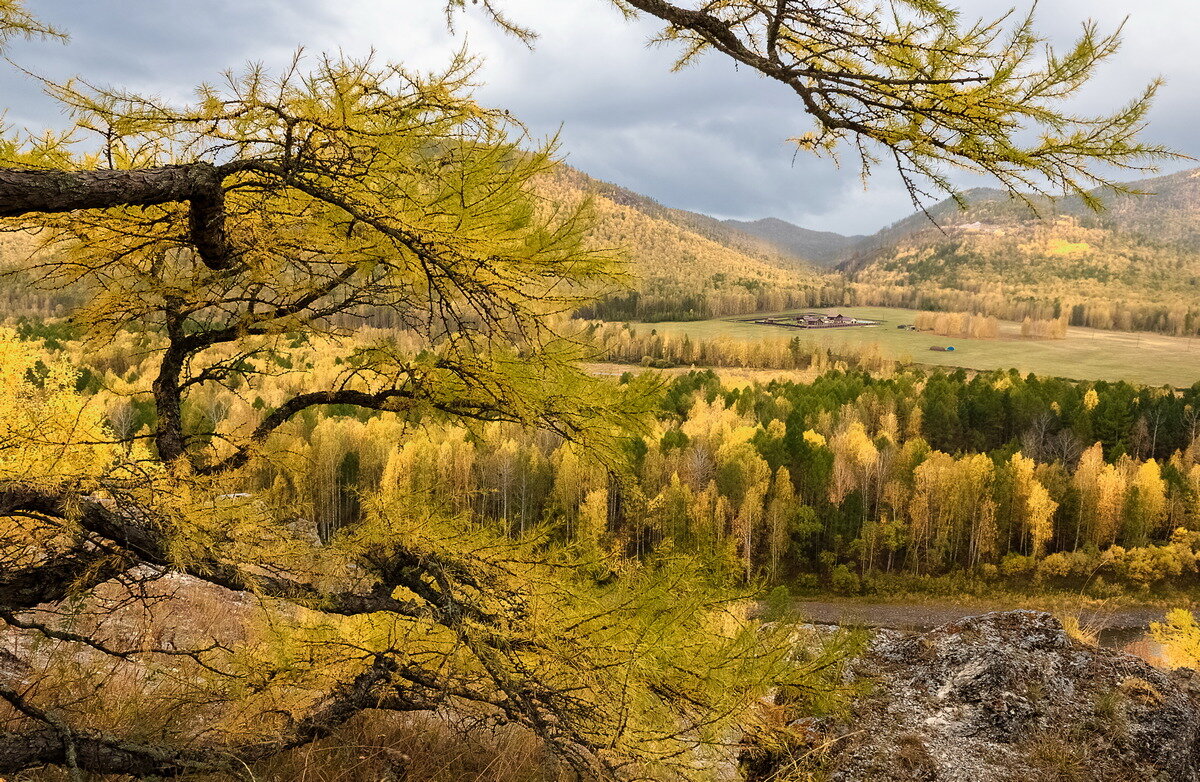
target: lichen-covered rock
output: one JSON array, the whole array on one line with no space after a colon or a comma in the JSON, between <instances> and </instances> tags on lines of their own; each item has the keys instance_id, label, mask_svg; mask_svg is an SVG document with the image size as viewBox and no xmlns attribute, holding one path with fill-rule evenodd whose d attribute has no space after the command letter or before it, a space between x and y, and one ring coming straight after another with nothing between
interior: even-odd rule
<instances>
[{"instance_id":1,"label":"lichen-covered rock","mask_svg":"<svg viewBox=\"0 0 1200 782\"><path fill-rule=\"evenodd\" d=\"M826 738L840 736L830 758L833 779L854 782L870 780L936 780L940 782L994 782L1048 780L1132 780L1184 782L1200 779L1200 711L1194 694L1200 689L1190 672L1170 673L1155 669L1142 660L1114 650L1092 647L1069 638L1056 618L1041 612L1014 611L967 618L919 635L880 633L867 652L848 666L848 677L869 685L869 692L855 701L850 721L830 728Z\"/></svg>"}]
</instances>

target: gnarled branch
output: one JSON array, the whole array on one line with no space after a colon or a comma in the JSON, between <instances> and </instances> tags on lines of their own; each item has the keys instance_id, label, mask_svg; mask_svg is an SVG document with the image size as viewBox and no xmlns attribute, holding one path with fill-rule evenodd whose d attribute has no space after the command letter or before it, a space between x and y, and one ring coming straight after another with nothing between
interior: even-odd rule
<instances>
[{"instance_id":1,"label":"gnarled branch","mask_svg":"<svg viewBox=\"0 0 1200 782\"><path fill-rule=\"evenodd\" d=\"M38 213L55 213L121 207L135 207L186 202L190 204L189 237L203 263L213 270L229 269L235 264L236 256L225 229L224 172L208 162L199 161L188 164L136 169L104 170L53 170L0 168L0 217L18 217Z\"/></svg>"}]
</instances>

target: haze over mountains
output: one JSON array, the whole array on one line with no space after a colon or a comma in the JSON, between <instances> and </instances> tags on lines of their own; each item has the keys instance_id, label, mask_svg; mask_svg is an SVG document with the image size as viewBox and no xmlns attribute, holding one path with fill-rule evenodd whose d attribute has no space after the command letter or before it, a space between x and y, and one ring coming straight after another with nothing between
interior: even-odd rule
<instances>
[{"instance_id":1,"label":"haze over mountains","mask_svg":"<svg viewBox=\"0 0 1200 782\"><path fill-rule=\"evenodd\" d=\"M834 266L867 237L863 236L846 236L832 232L810 230L778 218L769 217L754 221L724 220L722 224L738 231L758 237L783 251L821 266Z\"/></svg>"},{"instance_id":2,"label":"haze over mountains","mask_svg":"<svg viewBox=\"0 0 1200 782\"><path fill-rule=\"evenodd\" d=\"M1075 197L1053 202L1039 197L1031 204L994 189L979 188L965 193L969 206L964 211L950 198L930 207L927 213L917 212L869 236L845 236L831 232L811 230L774 217L752 221L722 220L723 225L760 238L780 251L821 266L841 266L848 271L858 270L897 250L897 246L915 243L923 245L960 241L963 233L974 233L1006 225L1012 232L1019 226L1032 230L1063 229L1072 221L1079 227L1117 234L1128 234L1134 243L1174 247L1186 253L1200 250L1200 168L1128 183L1130 188L1144 195L1102 195L1107 208L1098 214Z\"/></svg>"},{"instance_id":3,"label":"haze over mountains","mask_svg":"<svg viewBox=\"0 0 1200 782\"><path fill-rule=\"evenodd\" d=\"M1126 286L1159 291L1195 294L1200 272L1200 168L1131 183L1131 189L1148 194L1105 196L1105 210L1093 212L1077 197L1053 202L1037 198L1032 205L996 190L975 190L967 194L969 205L964 211L948 200L929 209L936 224L923 214L915 214L855 244L840 261L839 268L858 281L881 280L915 285L934 281L943 286L973 289L989 281L1034 286L1057 280L1087 288Z\"/></svg>"},{"instance_id":4,"label":"haze over mountains","mask_svg":"<svg viewBox=\"0 0 1200 782\"><path fill-rule=\"evenodd\" d=\"M835 281L817 271L812 263L748 233L738 231L709 216L665 206L641 194L590 177L570 167L562 166L544 177L538 187L547 205L572 206L590 198L595 224L591 232L593 244L599 248L620 251L629 259L631 277L625 290L613 290L598 304L583 308L581 315L608 320L692 320L820 304L832 298L826 289Z\"/></svg>"},{"instance_id":5,"label":"haze over mountains","mask_svg":"<svg viewBox=\"0 0 1200 782\"><path fill-rule=\"evenodd\" d=\"M562 205L575 205L590 196L596 223L591 233L600 246L624 250L630 257L636 274L647 276L670 274L678 269L694 280L714 275L746 275L761 279L781 280L799 273L805 277L813 271L811 262L758 237L734 229L707 215L668 207L648 197L622 187L595 179L569 166L560 166L543 180L539 188L548 201Z\"/></svg>"},{"instance_id":6,"label":"haze over mountains","mask_svg":"<svg viewBox=\"0 0 1200 782\"><path fill-rule=\"evenodd\" d=\"M1072 325L1151 331L1180 335L1196 333L1200 318L1200 168L1131 183L1129 188L1147 195L1106 195L1104 211L1094 212L1079 198L1026 202L991 189L969 192L965 211L946 201L929 210L936 224L923 215L913 215L858 243L837 266L865 302L917 308L977 312L1010 319L1062 318Z\"/></svg>"}]
</instances>

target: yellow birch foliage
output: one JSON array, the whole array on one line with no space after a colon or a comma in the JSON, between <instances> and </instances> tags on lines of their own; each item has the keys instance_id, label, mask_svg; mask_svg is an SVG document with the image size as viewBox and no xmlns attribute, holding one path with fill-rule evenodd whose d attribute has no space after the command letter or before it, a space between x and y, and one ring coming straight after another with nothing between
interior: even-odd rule
<instances>
[{"instance_id":1,"label":"yellow birch foliage","mask_svg":"<svg viewBox=\"0 0 1200 782\"><path fill-rule=\"evenodd\" d=\"M775 579L778 573L779 564L786 551L789 539L788 517L794 511L797 503L790 473L787 467L781 466L776 472L773 484L773 495L767 510L768 562L768 574L771 579Z\"/></svg>"},{"instance_id":2,"label":"yellow birch foliage","mask_svg":"<svg viewBox=\"0 0 1200 782\"><path fill-rule=\"evenodd\" d=\"M839 503L852 491L864 489L878 462L879 454L878 448L867 434L862 423L855 421L830 439L830 447L834 453L833 476L829 489L830 502Z\"/></svg>"},{"instance_id":3,"label":"yellow birch foliage","mask_svg":"<svg viewBox=\"0 0 1200 782\"><path fill-rule=\"evenodd\" d=\"M119 453L104 422L104 406L99 400L82 398L75 390L76 372L64 359L45 356L31 344L19 341L11 329L0 329L0 479L18 479L50 482L96 476L105 472L112 466Z\"/></svg>"},{"instance_id":4,"label":"yellow birch foliage","mask_svg":"<svg viewBox=\"0 0 1200 782\"><path fill-rule=\"evenodd\" d=\"M1188 510L1188 516L1190 523L1190 528L1193 529L1200 527L1200 464L1193 466L1188 473L1188 480L1191 490L1192 501Z\"/></svg>"},{"instance_id":5,"label":"yellow birch foliage","mask_svg":"<svg viewBox=\"0 0 1200 782\"><path fill-rule=\"evenodd\" d=\"M1131 481L1127 523L1130 527L1133 539L1131 543L1143 542L1150 536L1161 530L1166 518L1166 482L1162 479L1160 467L1154 459L1149 459L1138 466Z\"/></svg>"},{"instance_id":6,"label":"yellow birch foliage","mask_svg":"<svg viewBox=\"0 0 1200 782\"><path fill-rule=\"evenodd\" d=\"M1165 659L1170 667L1186 667L1195 669L1200 666L1200 627L1194 614L1186 609L1174 609L1167 613L1164 623L1155 622L1151 623L1151 635L1163 646Z\"/></svg>"},{"instance_id":7,"label":"yellow birch foliage","mask_svg":"<svg viewBox=\"0 0 1200 782\"><path fill-rule=\"evenodd\" d=\"M1046 547L1053 535L1053 516L1059 504L1053 500L1045 487L1035 480L1030 487L1026 502L1027 523L1029 531L1031 550L1034 557L1039 558L1045 554Z\"/></svg>"},{"instance_id":8,"label":"yellow birch foliage","mask_svg":"<svg viewBox=\"0 0 1200 782\"><path fill-rule=\"evenodd\" d=\"M591 551L599 551L601 542L607 527L608 492L607 487L589 491L580 507L578 534L577 538L584 547Z\"/></svg>"},{"instance_id":9,"label":"yellow birch foliage","mask_svg":"<svg viewBox=\"0 0 1200 782\"><path fill-rule=\"evenodd\" d=\"M1098 477L1097 524L1095 543L1101 547L1111 545L1115 542L1120 526L1127 490L1127 482L1124 474L1113 465L1106 465Z\"/></svg>"},{"instance_id":10,"label":"yellow birch foliage","mask_svg":"<svg viewBox=\"0 0 1200 782\"><path fill-rule=\"evenodd\" d=\"M1030 551L1035 557L1041 557L1045 552L1045 548L1053 534L1053 516L1058 506L1044 486L1038 481L1035 475L1036 461L1018 452L1011 457L1010 461L1013 477L1013 509L1019 516L1023 531L1029 539Z\"/></svg>"},{"instance_id":11,"label":"yellow birch foliage","mask_svg":"<svg viewBox=\"0 0 1200 782\"><path fill-rule=\"evenodd\" d=\"M1100 477L1104 472L1106 465L1101 444L1097 442L1082 453L1072 477L1072 481L1079 495L1077 522L1083 536L1089 541L1099 546L1102 534L1100 512Z\"/></svg>"}]
</instances>

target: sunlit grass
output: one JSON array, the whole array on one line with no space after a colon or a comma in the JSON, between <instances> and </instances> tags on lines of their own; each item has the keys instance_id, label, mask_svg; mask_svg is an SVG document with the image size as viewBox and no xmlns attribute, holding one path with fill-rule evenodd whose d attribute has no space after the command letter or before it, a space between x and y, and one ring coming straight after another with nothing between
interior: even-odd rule
<instances>
[{"instance_id":1,"label":"sunlit grass","mask_svg":"<svg viewBox=\"0 0 1200 782\"><path fill-rule=\"evenodd\" d=\"M1024 373L1088 380L1121 380L1152 385L1190 386L1200 379L1200 338L1175 337L1149 333L1137 333L1070 327L1064 340L1021 339L1019 322L1001 321L999 339L944 338L933 334L897 329L899 325L914 323L918 310L876 307L849 307L824 310L884 321L881 326L802 330L767 326L727 318L692 322L668 322L638 325L638 329L655 329L661 334L686 334L695 339L730 338L745 341L799 337L803 340L836 346L877 343L887 357L932 365L985 370L1015 368ZM957 349L951 353L930 351L930 346L953 344Z\"/></svg>"}]
</instances>

